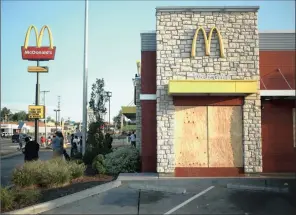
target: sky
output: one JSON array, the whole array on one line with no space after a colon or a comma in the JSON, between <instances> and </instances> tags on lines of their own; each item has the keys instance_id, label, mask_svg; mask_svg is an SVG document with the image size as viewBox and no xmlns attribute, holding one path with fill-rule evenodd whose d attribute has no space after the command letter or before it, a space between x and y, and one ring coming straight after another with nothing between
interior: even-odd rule
<instances>
[{"instance_id":1,"label":"sky","mask_svg":"<svg viewBox=\"0 0 296 215\"><path fill-rule=\"evenodd\" d=\"M84 34L84 1L25 1L3 0L1 11L1 106L9 108L13 111L27 110L28 106L34 103L35 97L36 74L28 73L27 66L36 66L36 62L22 61L21 54L21 46L23 46L26 32L29 26L33 24L40 30L43 25L48 25L51 29L56 49L55 60L41 63L41 65L49 67L49 73L40 75L40 90L49 90L46 96L47 115L55 117L54 110L57 106L58 96L61 96L61 118L82 121L83 78ZM117 115L122 106L130 104L133 99L133 84L132 79L137 72L136 61L140 60L141 54L140 33L155 30L156 25L155 8L159 6L260 6L258 24L260 30L295 30L295 1L277 1L267 0L265 1L89 1L89 22L88 101L90 97L91 87L96 78L105 78L105 89L112 92L111 105L111 122L113 116ZM44 46L49 44L47 33L45 33L43 41ZM29 45L34 46L35 39L32 34ZM44 96L40 96L41 102Z\"/></svg>"}]
</instances>

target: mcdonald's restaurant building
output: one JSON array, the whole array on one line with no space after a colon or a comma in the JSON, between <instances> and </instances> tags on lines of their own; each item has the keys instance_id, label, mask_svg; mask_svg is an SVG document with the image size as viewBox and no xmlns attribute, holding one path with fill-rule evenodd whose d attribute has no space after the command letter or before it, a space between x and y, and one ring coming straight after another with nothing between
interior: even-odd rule
<instances>
[{"instance_id":1,"label":"mcdonald's restaurant building","mask_svg":"<svg viewBox=\"0 0 296 215\"><path fill-rule=\"evenodd\" d=\"M155 172L177 176L236 176L248 173L287 173L296 171L295 102L295 31L263 32L258 32L258 19L259 7L249 7L164 7L156 8L156 32L141 33L141 71L140 76L136 78L136 99L137 143L140 148L143 172Z\"/></svg>"}]
</instances>

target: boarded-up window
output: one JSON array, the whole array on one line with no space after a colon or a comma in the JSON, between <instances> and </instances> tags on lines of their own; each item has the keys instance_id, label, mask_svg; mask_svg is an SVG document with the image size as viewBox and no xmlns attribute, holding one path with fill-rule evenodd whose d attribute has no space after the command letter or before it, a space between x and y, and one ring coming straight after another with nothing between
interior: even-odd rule
<instances>
[{"instance_id":1,"label":"boarded-up window","mask_svg":"<svg viewBox=\"0 0 296 215\"><path fill-rule=\"evenodd\" d=\"M296 108L293 108L293 133L294 147L296 147Z\"/></svg>"}]
</instances>

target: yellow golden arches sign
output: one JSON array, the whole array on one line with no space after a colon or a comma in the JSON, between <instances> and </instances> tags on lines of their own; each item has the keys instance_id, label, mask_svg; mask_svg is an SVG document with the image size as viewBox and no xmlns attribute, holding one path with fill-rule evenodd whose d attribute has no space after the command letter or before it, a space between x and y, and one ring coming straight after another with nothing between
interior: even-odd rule
<instances>
[{"instance_id":1,"label":"yellow golden arches sign","mask_svg":"<svg viewBox=\"0 0 296 215\"><path fill-rule=\"evenodd\" d=\"M220 48L220 55L223 59L225 57L224 50L223 40L219 30L215 27L212 27L209 33L209 36L207 37L206 33L203 27L199 27L195 32L194 37L192 43L191 57L194 58L196 55L196 44L198 36L199 31L202 31L204 37L205 45L205 53L208 57L210 54L210 49L212 37L213 32L215 29L218 37Z\"/></svg>"},{"instance_id":2,"label":"yellow golden arches sign","mask_svg":"<svg viewBox=\"0 0 296 215\"><path fill-rule=\"evenodd\" d=\"M52 33L49 27L46 25L43 26L38 36L38 33L37 29L34 25L30 25L26 33L24 44L21 48L22 54L22 58L23 60L44 61L54 60L56 48L53 44L53 40ZM45 29L46 30L47 30L49 38L49 46L42 46L42 41L44 34ZM35 34L36 43L35 46L29 46L30 33L33 30Z\"/></svg>"},{"instance_id":3,"label":"yellow golden arches sign","mask_svg":"<svg viewBox=\"0 0 296 215\"><path fill-rule=\"evenodd\" d=\"M52 33L50 29L47 25L44 25L40 31L39 35L38 36L38 31L36 27L34 25L30 25L28 29L26 34L24 44L24 48L27 49L28 47L28 46L30 35L31 30L33 29L35 33L36 39L36 45L38 48L41 47L42 43L43 36L45 28L47 31L49 36L50 48L53 49L53 40Z\"/></svg>"}]
</instances>

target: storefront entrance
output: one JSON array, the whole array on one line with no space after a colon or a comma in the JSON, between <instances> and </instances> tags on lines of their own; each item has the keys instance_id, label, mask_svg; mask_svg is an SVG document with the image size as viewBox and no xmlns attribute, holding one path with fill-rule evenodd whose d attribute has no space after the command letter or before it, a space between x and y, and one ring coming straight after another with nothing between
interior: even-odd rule
<instances>
[{"instance_id":1,"label":"storefront entrance","mask_svg":"<svg viewBox=\"0 0 296 215\"><path fill-rule=\"evenodd\" d=\"M208 169L207 172L211 169L215 170L219 169L234 168L243 168L243 161L242 118L242 107L240 106L176 106L175 113L175 143L175 162L176 168L199 168Z\"/></svg>"}]
</instances>

